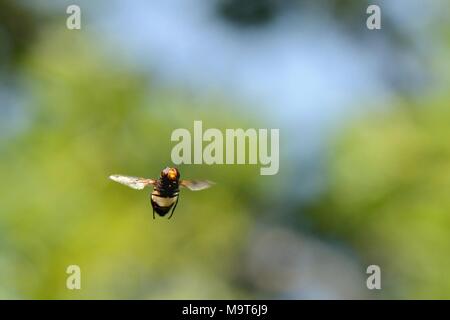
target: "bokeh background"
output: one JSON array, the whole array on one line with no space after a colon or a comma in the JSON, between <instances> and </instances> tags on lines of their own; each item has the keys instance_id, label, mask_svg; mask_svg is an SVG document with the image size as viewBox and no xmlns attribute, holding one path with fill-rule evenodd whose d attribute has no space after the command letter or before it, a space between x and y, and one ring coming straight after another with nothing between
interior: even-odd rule
<instances>
[{"instance_id":1,"label":"bokeh background","mask_svg":"<svg viewBox=\"0 0 450 320\"><path fill-rule=\"evenodd\" d=\"M49 1L0 0L0 285L0 299L309 299L450 298L450 3L445 0L406 0L384 1L335 0L321 1L291 0ZM112 172L152 178L170 164L171 132L178 127L192 130L193 120L202 120L205 128L280 128L280 172L274 176L260 176L258 165L181 165L183 178L207 178L218 183L214 188L198 193L184 191L173 219L152 220L148 191L134 191L106 179ZM366 289L366 267L374 263L382 267L382 291ZM66 7L72 3L82 7L82 30L66 29ZM377 3L382 9L382 30L366 29L366 7ZM66 268L73 263L81 266L81 290L66 289Z\"/></svg>"}]
</instances>

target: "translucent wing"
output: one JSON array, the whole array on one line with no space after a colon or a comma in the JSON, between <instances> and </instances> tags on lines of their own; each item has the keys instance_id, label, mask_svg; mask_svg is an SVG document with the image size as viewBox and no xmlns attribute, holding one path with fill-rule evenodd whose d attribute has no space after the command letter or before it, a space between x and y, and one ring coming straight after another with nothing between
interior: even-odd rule
<instances>
[{"instance_id":1,"label":"translucent wing","mask_svg":"<svg viewBox=\"0 0 450 320\"><path fill-rule=\"evenodd\" d=\"M181 186L186 187L191 190L194 191L199 191L210 187L215 183L210 181L204 180L181 180L180 183Z\"/></svg>"},{"instance_id":2,"label":"translucent wing","mask_svg":"<svg viewBox=\"0 0 450 320\"><path fill-rule=\"evenodd\" d=\"M140 190L144 188L149 185L154 185L156 181L156 180L137 177L126 176L120 175L112 175L108 177L110 178L110 179L117 182L132 188L135 189Z\"/></svg>"}]
</instances>

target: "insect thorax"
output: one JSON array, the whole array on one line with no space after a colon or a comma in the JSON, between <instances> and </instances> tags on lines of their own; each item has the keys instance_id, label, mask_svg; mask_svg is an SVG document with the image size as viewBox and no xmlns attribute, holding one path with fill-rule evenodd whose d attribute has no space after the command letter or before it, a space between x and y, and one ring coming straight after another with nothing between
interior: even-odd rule
<instances>
[{"instance_id":1,"label":"insect thorax","mask_svg":"<svg viewBox=\"0 0 450 320\"><path fill-rule=\"evenodd\" d=\"M160 196L166 197L170 197L179 192L179 185L177 181L170 181L167 179L159 179L154 189L157 191Z\"/></svg>"}]
</instances>

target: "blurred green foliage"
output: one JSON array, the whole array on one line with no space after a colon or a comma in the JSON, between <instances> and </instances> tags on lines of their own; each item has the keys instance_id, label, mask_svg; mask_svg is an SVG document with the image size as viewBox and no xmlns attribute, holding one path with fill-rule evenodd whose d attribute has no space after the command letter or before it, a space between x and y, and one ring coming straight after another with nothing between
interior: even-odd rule
<instances>
[{"instance_id":1,"label":"blurred green foliage","mask_svg":"<svg viewBox=\"0 0 450 320\"><path fill-rule=\"evenodd\" d=\"M193 120L202 119L205 127L228 128L258 126L263 124L246 122L243 114L234 113L217 99L199 101L157 85L152 80L131 71L126 66L75 33L67 31L58 34L46 32L24 63L20 72L24 78L29 104L25 106L28 126L21 133L0 144L1 159L0 174L4 182L0 188L0 298L235 298L247 295L233 286L235 267L251 218L249 214L251 199L261 197L262 188L255 183L260 171L257 166L222 166L221 170L205 165L180 166L183 178L206 178L218 182L214 188L198 193L183 190L177 210L171 220L161 219L152 220L149 191L136 191L110 181L107 176L114 173L157 178L161 169L170 164L171 132L180 127L192 130ZM66 290L66 267L71 264L80 265L82 274L82 291Z\"/></svg>"},{"instance_id":2,"label":"blurred green foliage","mask_svg":"<svg viewBox=\"0 0 450 320\"><path fill-rule=\"evenodd\" d=\"M287 225L298 217L302 225L289 225L295 231L319 231L321 240L328 238L349 243L363 260L363 265L376 264L382 267L382 297L407 298L450 298L450 259L447 254L450 250L450 146L448 142L450 115L448 95L419 98L415 103L401 102L359 120L338 138L328 157L329 190L314 205L295 210L300 199L277 198L289 187L275 177L260 177L259 166L213 166L193 165L180 167L183 178L206 178L217 182L214 188L198 193L183 190L173 220L152 219L148 190L136 191L114 183L106 178L115 173L155 178L163 167L170 165L170 133L177 128L192 128L193 120L202 120L205 127L226 128L265 128L270 126L220 97L202 98L165 86L117 58L113 47L101 47L99 39L85 38L79 33L40 23L40 16L13 1L0 0L0 45L0 65L5 62L20 88L21 98L24 120L11 136L0 137L0 172L3 182L0 188L0 298L80 298L185 298L250 298L264 294L245 287L248 280L240 272L242 252L251 249L249 233L263 212L270 216L262 223ZM326 7L348 32L359 32L360 15L367 1L292 1L281 4L273 1L251 1L245 6L229 0L218 2L218 11L227 19L240 26L263 25L274 20L283 12L295 9L302 11L315 6ZM82 274L82 291L66 290L66 267L72 264L80 265ZM431 71L439 70L447 87L450 73L447 51L430 63ZM397 46L402 35L386 17L383 31ZM294 171L296 159L282 159L281 173L300 177L303 173ZM448 29L438 22L439 37L448 38ZM286 264L290 261L275 261L274 266Z\"/></svg>"},{"instance_id":3,"label":"blurred green foliage","mask_svg":"<svg viewBox=\"0 0 450 320\"><path fill-rule=\"evenodd\" d=\"M389 111L374 112L353 126L337 141L336 146L330 153L329 170L330 187L327 195L316 205L307 211L316 224L315 227L327 236L346 240L357 250L367 263L380 265L383 277L383 293L389 298L450 298L450 255L450 159L450 120L449 97L445 95L441 97L423 98L414 106L400 102Z\"/></svg>"},{"instance_id":4,"label":"blurred green foliage","mask_svg":"<svg viewBox=\"0 0 450 320\"><path fill-rule=\"evenodd\" d=\"M39 28L38 24L42 22L39 17L17 1L5 0L0 0L0 67L6 67L11 63L16 62L16 59L22 55L33 41ZM3 65L6 61L7 65Z\"/></svg>"}]
</instances>

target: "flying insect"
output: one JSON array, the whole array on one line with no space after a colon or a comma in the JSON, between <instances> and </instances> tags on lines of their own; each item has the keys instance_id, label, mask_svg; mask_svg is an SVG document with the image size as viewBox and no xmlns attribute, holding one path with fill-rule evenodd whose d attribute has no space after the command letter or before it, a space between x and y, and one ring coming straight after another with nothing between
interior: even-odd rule
<instances>
[{"instance_id":1,"label":"flying insect","mask_svg":"<svg viewBox=\"0 0 450 320\"><path fill-rule=\"evenodd\" d=\"M151 204L153 209L153 219L155 219L155 211L159 216L163 217L170 212L168 219L172 217L178 203L179 199L180 186L185 187L193 191L199 191L211 187L214 183L207 180L181 180L179 171L177 168L167 167L163 170L162 170L158 179L151 179L120 175L112 175L108 177L114 181L135 189L140 190L144 189L147 186L153 186L153 190L150 195Z\"/></svg>"}]
</instances>

